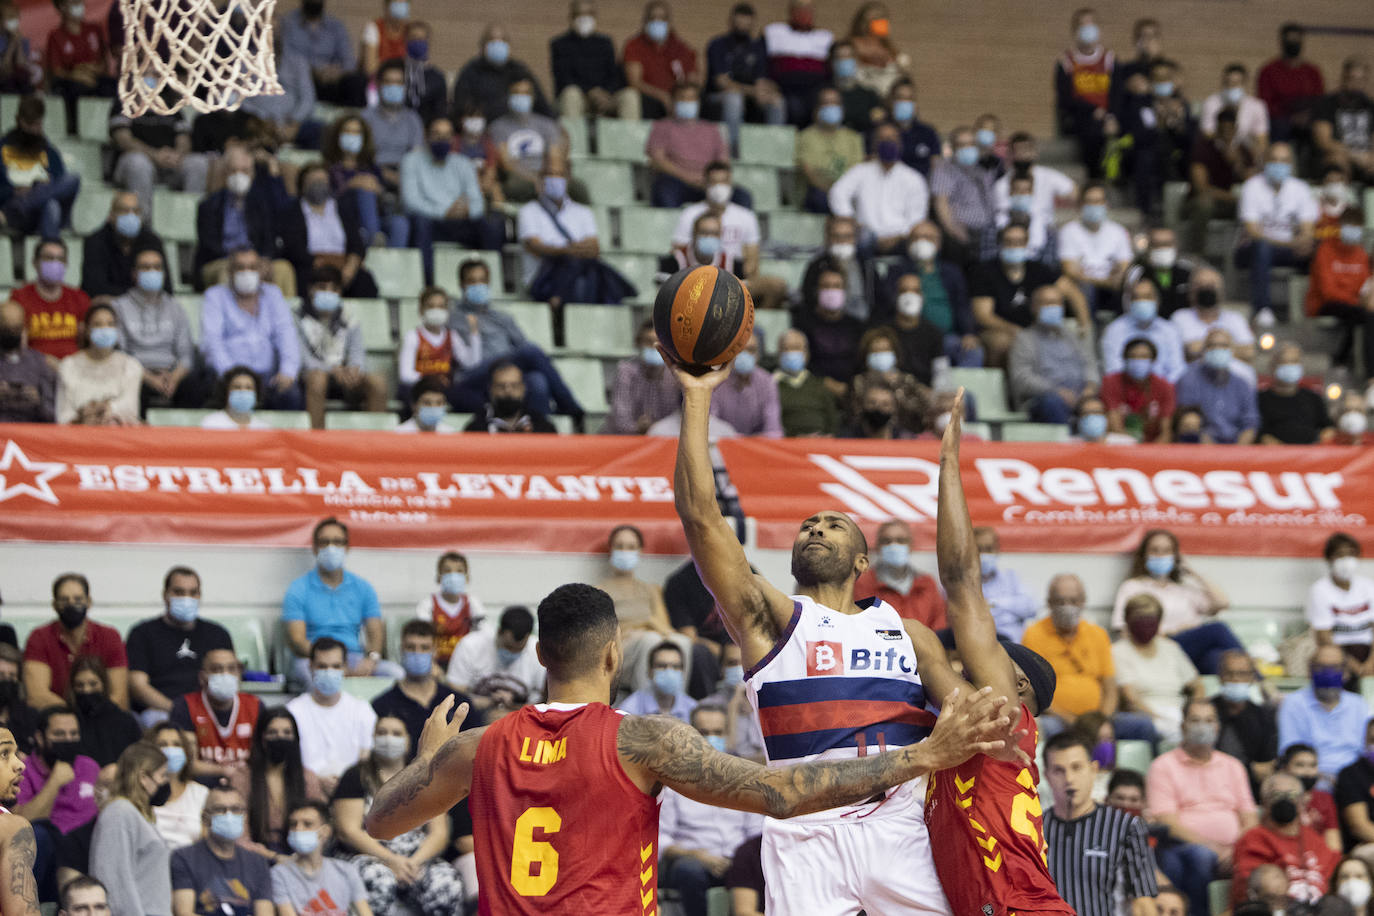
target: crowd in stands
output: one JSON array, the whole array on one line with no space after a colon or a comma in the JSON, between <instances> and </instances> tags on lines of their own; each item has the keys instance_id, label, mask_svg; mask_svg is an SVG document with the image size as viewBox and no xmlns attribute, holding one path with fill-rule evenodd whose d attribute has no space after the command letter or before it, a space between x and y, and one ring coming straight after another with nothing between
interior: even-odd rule
<instances>
[{"instance_id":1,"label":"crowd in stands","mask_svg":"<svg viewBox=\"0 0 1374 916\"><path fill-rule=\"evenodd\" d=\"M863 4L845 32L828 30L812 2L791 0L784 21L767 22L748 2L732 6L724 32L698 48L675 29L669 3L652 0L621 49L598 26L595 2L574 0L567 29L549 42L552 85L512 53L505 26L491 23L453 81L430 62L431 30L406 0L389 0L357 36L319 0L281 12L277 58L286 95L249 99L240 112L127 116L112 102L102 174L77 174L45 108L61 98L71 133L82 96L111 96L123 23L116 3L106 24L87 21L80 0L59 0L60 23L49 36L26 35L6 19L0 88L24 94L0 143L0 211L5 229L40 239L0 327L0 419L134 425L153 407L210 408L209 428L264 428L263 410L305 411L318 429L331 409L395 410L400 431L456 432L444 413L470 414L468 431L547 431L555 414L584 432L587 413L550 358L501 307L507 295L548 304L555 347L564 345L566 304L648 302L655 290L636 287L605 255L611 244L568 128L648 119L640 166L648 204L679 212L671 239L660 240L662 274L704 263L738 274L761 309L790 310L791 333L758 342L735 366L739 381L717 407L717 434L907 438L938 431L952 367L1004 369L1011 408L1082 442L1362 443L1369 421L1352 399L1324 398L1327 362L1278 320L1328 316L1345 330L1329 361L1356 394L1374 363L1374 293L1359 195L1374 173L1374 109L1363 59L1343 60L1333 91L1303 51L1303 28L1283 25L1280 57L1259 67L1225 62L1217 91L1185 94L1187 75L1167 53L1163 23L1139 19L1129 61L1113 53L1093 9L1073 13L1069 47L1053 66L1058 129L1077 146L1080 163L1041 164L1035 136L986 112L940 132L920 118L917 91L883 3ZM796 128L794 156L769 165L791 175L790 206L825 217L823 241L765 237L753 195L731 168L746 124ZM602 432L642 435L677 411L651 340L640 334L639 353L614 369ZM365 310L388 310L367 253L378 248L418 248L425 291L397 304L403 317L394 379L369 359ZM80 276L68 268L67 232L77 195L105 183L117 188L107 223L83 240ZM199 196L190 257L152 231L157 187ZM1309 274L1300 317L1272 289L1295 271ZM454 276L436 276L436 244L473 250ZM787 248L807 264L791 283L761 257ZM194 320L175 294L190 286L204 296ZM1175 213L1164 206L1170 183L1186 190ZM517 270L490 273L505 248Z\"/></svg>"}]
</instances>

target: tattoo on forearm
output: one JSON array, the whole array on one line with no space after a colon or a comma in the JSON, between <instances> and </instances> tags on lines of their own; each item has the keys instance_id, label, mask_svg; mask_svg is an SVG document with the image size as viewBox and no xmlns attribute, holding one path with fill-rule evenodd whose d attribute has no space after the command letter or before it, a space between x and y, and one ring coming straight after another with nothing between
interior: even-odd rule
<instances>
[{"instance_id":1,"label":"tattoo on forearm","mask_svg":"<svg viewBox=\"0 0 1374 916\"><path fill-rule=\"evenodd\" d=\"M32 826L26 823L10 837L6 853L8 860L8 895L12 900L16 898L24 904L23 916L36 916L40 912L35 879L33 868L36 852L35 838Z\"/></svg>"},{"instance_id":2,"label":"tattoo on forearm","mask_svg":"<svg viewBox=\"0 0 1374 916\"><path fill-rule=\"evenodd\" d=\"M415 802L422 792L441 777L449 764L471 740L467 735L460 735L443 744L427 763L417 760L411 763L379 789L369 812L368 821L395 817L400 810ZM461 800L461 796L456 796L451 803ZM429 818L418 818L418 824Z\"/></svg>"},{"instance_id":3,"label":"tattoo on forearm","mask_svg":"<svg viewBox=\"0 0 1374 916\"><path fill-rule=\"evenodd\" d=\"M664 717L626 717L618 731L618 751L629 761L648 770L666 785L698 789L718 804L783 818L860 802L889 786L920 775L910 748L897 755L883 754L843 761L818 762L774 769L714 751L690 725Z\"/></svg>"}]
</instances>

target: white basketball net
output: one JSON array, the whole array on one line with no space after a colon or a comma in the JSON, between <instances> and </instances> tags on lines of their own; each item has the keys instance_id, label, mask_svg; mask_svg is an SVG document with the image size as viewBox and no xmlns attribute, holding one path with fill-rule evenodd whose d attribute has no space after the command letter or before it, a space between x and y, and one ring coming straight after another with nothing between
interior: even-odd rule
<instances>
[{"instance_id":1,"label":"white basketball net","mask_svg":"<svg viewBox=\"0 0 1374 916\"><path fill-rule=\"evenodd\" d=\"M133 118L150 111L159 114L174 114L187 104L201 112L237 109L246 98L283 93L275 71L272 18L276 0L119 0L126 30L119 85L123 112Z\"/></svg>"}]
</instances>

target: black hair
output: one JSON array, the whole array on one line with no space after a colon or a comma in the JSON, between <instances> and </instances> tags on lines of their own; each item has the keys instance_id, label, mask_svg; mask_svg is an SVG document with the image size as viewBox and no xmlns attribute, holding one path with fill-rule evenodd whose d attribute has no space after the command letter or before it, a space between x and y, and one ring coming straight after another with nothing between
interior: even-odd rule
<instances>
[{"instance_id":1,"label":"black hair","mask_svg":"<svg viewBox=\"0 0 1374 916\"><path fill-rule=\"evenodd\" d=\"M78 876L63 884L59 892L59 905L62 910L67 910L72 894L78 891L93 888L98 888L108 896L107 888L100 880L80 873Z\"/></svg>"},{"instance_id":2,"label":"black hair","mask_svg":"<svg viewBox=\"0 0 1374 916\"><path fill-rule=\"evenodd\" d=\"M1109 794L1119 788L1137 788L1144 792L1145 788L1145 780L1143 774L1133 769L1127 768L1118 768L1113 773L1109 781L1107 790Z\"/></svg>"},{"instance_id":3,"label":"black hair","mask_svg":"<svg viewBox=\"0 0 1374 916\"><path fill-rule=\"evenodd\" d=\"M1018 229L1024 232L1028 232L1027 226L1021 223L1009 222L997 231L997 240L999 244L1004 242L1006 234L1013 229Z\"/></svg>"},{"instance_id":4,"label":"black hair","mask_svg":"<svg viewBox=\"0 0 1374 916\"><path fill-rule=\"evenodd\" d=\"M196 578L198 588L201 583L200 577L196 571L187 566L179 565L171 568L165 575L164 579L163 592L167 591L170 587L170 583L172 578L179 575L186 576L191 576Z\"/></svg>"},{"instance_id":5,"label":"black hair","mask_svg":"<svg viewBox=\"0 0 1374 916\"><path fill-rule=\"evenodd\" d=\"M611 543L613 543L617 535L624 531L628 531L634 534L639 543L641 550L645 544L645 539L641 530L636 526L629 524L621 524L613 528L608 537L608 550Z\"/></svg>"},{"instance_id":6,"label":"black hair","mask_svg":"<svg viewBox=\"0 0 1374 916\"><path fill-rule=\"evenodd\" d=\"M1238 114L1236 109L1232 107L1226 107L1218 112L1217 119L1217 123L1228 123L1233 124L1237 122Z\"/></svg>"},{"instance_id":7,"label":"black hair","mask_svg":"<svg viewBox=\"0 0 1374 916\"><path fill-rule=\"evenodd\" d=\"M741 15L756 16L756 11L752 4L745 2L737 2L731 9L730 14L732 17Z\"/></svg>"},{"instance_id":8,"label":"black hair","mask_svg":"<svg viewBox=\"0 0 1374 916\"><path fill-rule=\"evenodd\" d=\"M349 531L347 525L335 517L331 516L322 520L316 524L312 531L312 544L319 539L320 533L325 527L332 526L338 527L343 531L346 544L350 540Z\"/></svg>"},{"instance_id":9,"label":"black hair","mask_svg":"<svg viewBox=\"0 0 1374 916\"><path fill-rule=\"evenodd\" d=\"M232 367L224 373L216 384L215 389L206 405L223 408L227 406L229 386L239 377L246 376L252 379L255 395L260 402L262 395L262 379L250 368L241 364Z\"/></svg>"},{"instance_id":10,"label":"black hair","mask_svg":"<svg viewBox=\"0 0 1374 916\"><path fill-rule=\"evenodd\" d=\"M1236 71L1244 76L1248 74L1247 67L1242 63L1238 61L1234 61L1224 66L1223 75L1228 75Z\"/></svg>"},{"instance_id":11,"label":"black hair","mask_svg":"<svg viewBox=\"0 0 1374 916\"><path fill-rule=\"evenodd\" d=\"M55 601L58 596L58 592L61 586L67 582L72 581L79 583L82 587L86 597L90 597L90 587L88 579L83 575L78 573L70 572L59 575L53 582L52 587L52 596Z\"/></svg>"},{"instance_id":12,"label":"black hair","mask_svg":"<svg viewBox=\"0 0 1374 916\"><path fill-rule=\"evenodd\" d=\"M405 69L405 65L403 60L399 58L393 58L382 62L378 68L377 77L378 84L380 84L383 77L389 71L399 71L404 77Z\"/></svg>"},{"instance_id":13,"label":"black hair","mask_svg":"<svg viewBox=\"0 0 1374 916\"><path fill-rule=\"evenodd\" d=\"M442 566L444 562L451 560L456 560L462 563L466 568L470 566L467 557L463 554L457 551L449 550L442 554L436 564L436 569Z\"/></svg>"},{"instance_id":14,"label":"black hair","mask_svg":"<svg viewBox=\"0 0 1374 916\"><path fill-rule=\"evenodd\" d=\"M343 653L346 663L347 655L347 648L341 641L335 638L327 636L320 636L310 645L309 661L313 664L320 653L328 651L337 650Z\"/></svg>"},{"instance_id":15,"label":"black hair","mask_svg":"<svg viewBox=\"0 0 1374 916\"><path fill-rule=\"evenodd\" d=\"M512 605L503 611L498 624L498 632L505 632L510 634L513 639L518 641L526 638L532 631L534 619L528 608L522 605Z\"/></svg>"},{"instance_id":16,"label":"black hair","mask_svg":"<svg viewBox=\"0 0 1374 916\"><path fill-rule=\"evenodd\" d=\"M558 680L567 680L586 673L596 665L605 646L617 639L619 625L614 602L606 592L596 587L580 583L562 585L542 599L537 608L541 652L550 676Z\"/></svg>"},{"instance_id":17,"label":"black hair","mask_svg":"<svg viewBox=\"0 0 1374 916\"><path fill-rule=\"evenodd\" d=\"M723 170L732 173L732 166L727 160L713 160L706 165L703 171L703 176L715 171Z\"/></svg>"},{"instance_id":18,"label":"black hair","mask_svg":"<svg viewBox=\"0 0 1374 916\"><path fill-rule=\"evenodd\" d=\"M1149 347L1152 361L1158 358L1158 349L1155 343L1150 339L1144 336L1131 338L1124 346L1122 351L1123 355L1128 352L1134 347L1140 345L1144 345Z\"/></svg>"},{"instance_id":19,"label":"black hair","mask_svg":"<svg viewBox=\"0 0 1374 916\"><path fill-rule=\"evenodd\" d=\"M325 802L316 799L306 798L300 798L293 803L289 803L286 809L286 817L289 821L290 816L300 810L309 809L316 811L320 816L323 825L332 825L329 807Z\"/></svg>"},{"instance_id":20,"label":"black hair","mask_svg":"<svg viewBox=\"0 0 1374 916\"><path fill-rule=\"evenodd\" d=\"M1054 751L1061 751L1076 747L1082 748L1087 756L1091 758L1093 751L1092 745L1086 737L1075 729L1067 729L1051 737L1045 744L1044 751L1044 759L1048 762L1049 754Z\"/></svg>"},{"instance_id":21,"label":"black hair","mask_svg":"<svg viewBox=\"0 0 1374 916\"><path fill-rule=\"evenodd\" d=\"M34 259L40 258L44 247L50 245L55 245L61 248L64 258L68 253L68 247L66 241L60 237L45 237L40 240L35 247L34 252Z\"/></svg>"},{"instance_id":22,"label":"black hair","mask_svg":"<svg viewBox=\"0 0 1374 916\"><path fill-rule=\"evenodd\" d=\"M46 731L52 719L60 715L70 715L80 723L80 719L74 709L64 704L54 704L41 709L36 717L35 728L36 733L46 736Z\"/></svg>"},{"instance_id":23,"label":"black hair","mask_svg":"<svg viewBox=\"0 0 1374 916\"><path fill-rule=\"evenodd\" d=\"M332 283L342 288L344 284L341 271L338 267L330 264L320 264L313 267L310 276L310 285L325 283Z\"/></svg>"},{"instance_id":24,"label":"black hair","mask_svg":"<svg viewBox=\"0 0 1374 916\"><path fill-rule=\"evenodd\" d=\"M501 359L494 362L488 371L488 377L490 381L498 372L507 370L513 368L521 372L521 376L523 381L523 372L517 363L509 359Z\"/></svg>"},{"instance_id":25,"label":"black hair","mask_svg":"<svg viewBox=\"0 0 1374 916\"><path fill-rule=\"evenodd\" d=\"M458 280L461 287L470 272L479 268L487 272L489 282L490 278L490 269L486 262L477 258L470 258L461 262L458 268Z\"/></svg>"},{"instance_id":26,"label":"black hair","mask_svg":"<svg viewBox=\"0 0 1374 916\"><path fill-rule=\"evenodd\" d=\"M444 376L436 374L430 374L421 377L411 389L410 394L410 401L412 405L416 403L421 395L433 392L447 396L449 385L448 381Z\"/></svg>"},{"instance_id":27,"label":"black hair","mask_svg":"<svg viewBox=\"0 0 1374 916\"><path fill-rule=\"evenodd\" d=\"M1361 555L1361 549L1358 541L1352 536L1344 532L1338 532L1331 535L1325 543L1323 550L1323 558L1329 562L1338 548L1345 547L1350 547L1354 549L1357 556Z\"/></svg>"},{"instance_id":28,"label":"black hair","mask_svg":"<svg viewBox=\"0 0 1374 916\"><path fill-rule=\"evenodd\" d=\"M435 626L432 621L423 619L413 619L406 622L403 626L401 632L401 638L403 639L409 636L415 636L431 638L435 638L437 633Z\"/></svg>"},{"instance_id":29,"label":"black hair","mask_svg":"<svg viewBox=\"0 0 1374 916\"><path fill-rule=\"evenodd\" d=\"M293 747L289 749L282 764L283 786L288 811L306 796L304 770L300 752L300 732L294 715L284 707L263 709L254 729L248 762L250 785L247 795L248 817L248 836L257 843L271 846L271 806L267 784L267 769L269 765L265 744L266 729L274 722L283 719L290 722L295 737Z\"/></svg>"},{"instance_id":30,"label":"black hair","mask_svg":"<svg viewBox=\"0 0 1374 916\"><path fill-rule=\"evenodd\" d=\"M1280 755L1277 761L1277 770L1286 770L1298 754L1305 753L1311 754L1317 756L1316 750L1312 745L1304 743L1298 742L1287 746Z\"/></svg>"},{"instance_id":31,"label":"black hair","mask_svg":"<svg viewBox=\"0 0 1374 916\"><path fill-rule=\"evenodd\" d=\"M685 667L687 659L680 646L671 640L665 639L653 647L649 652L647 657L650 668L652 667L654 657L660 652L665 651L671 651L677 654Z\"/></svg>"}]
</instances>

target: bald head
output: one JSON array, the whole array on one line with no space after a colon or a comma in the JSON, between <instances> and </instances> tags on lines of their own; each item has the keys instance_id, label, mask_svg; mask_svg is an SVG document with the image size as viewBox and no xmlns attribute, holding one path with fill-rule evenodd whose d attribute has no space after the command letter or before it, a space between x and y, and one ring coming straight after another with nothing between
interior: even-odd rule
<instances>
[{"instance_id":1,"label":"bald head","mask_svg":"<svg viewBox=\"0 0 1374 916\"><path fill-rule=\"evenodd\" d=\"M1047 603L1052 607L1059 605L1075 605L1081 607L1086 601L1086 594L1083 584L1077 575L1064 573L1054 576L1048 586Z\"/></svg>"}]
</instances>

